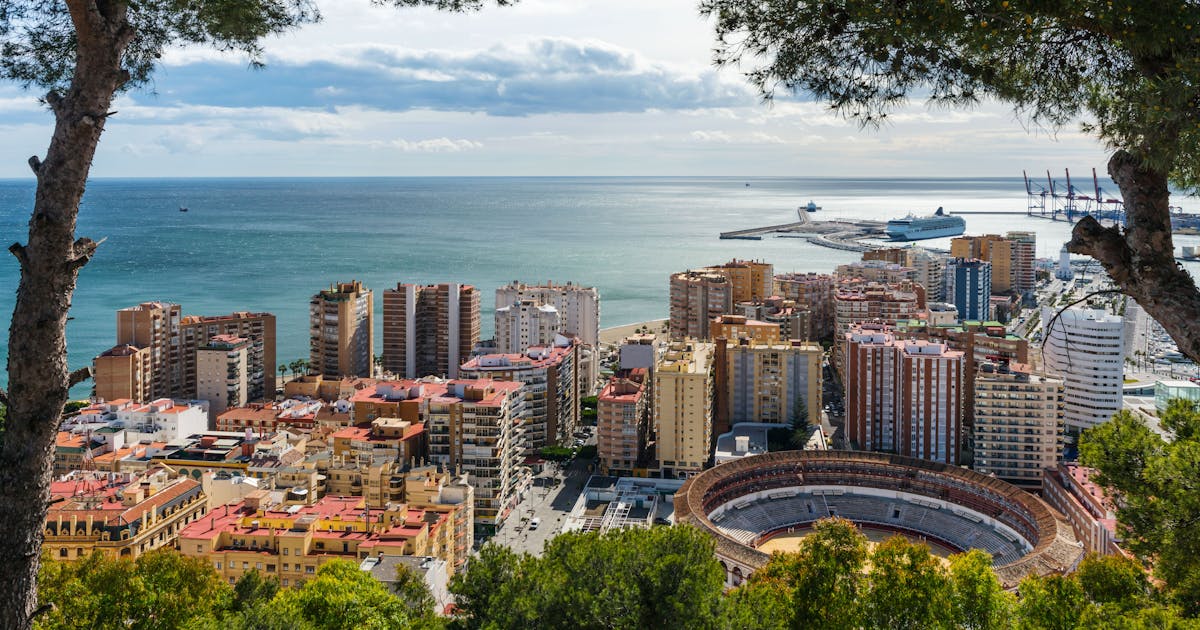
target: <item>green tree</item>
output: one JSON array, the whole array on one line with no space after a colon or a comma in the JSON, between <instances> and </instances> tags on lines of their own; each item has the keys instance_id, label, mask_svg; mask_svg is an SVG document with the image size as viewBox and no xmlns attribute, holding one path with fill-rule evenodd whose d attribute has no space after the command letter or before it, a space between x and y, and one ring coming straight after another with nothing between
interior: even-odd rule
<instances>
[{"instance_id":1,"label":"green tree","mask_svg":"<svg viewBox=\"0 0 1200 630\"><path fill-rule=\"evenodd\" d=\"M1024 630L1072 630L1078 625L1087 603L1083 590L1074 577L1057 575L1045 576L1030 575L1021 581L1019 588L1019 596L1016 608L1017 626Z\"/></svg>"},{"instance_id":2,"label":"green tree","mask_svg":"<svg viewBox=\"0 0 1200 630\"><path fill-rule=\"evenodd\" d=\"M1124 528L1123 546L1154 567L1154 571L1187 614L1194 616L1200 613L1200 440L1200 411L1192 401L1172 400L1161 416L1160 425L1175 436L1168 442L1128 411L1121 411L1108 422L1084 431L1080 439L1080 458L1082 463L1097 470L1096 481L1115 494L1118 522Z\"/></svg>"},{"instance_id":3,"label":"green tree","mask_svg":"<svg viewBox=\"0 0 1200 630\"><path fill-rule=\"evenodd\" d=\"M950 582L945 570L937 558L930 554L927 545L912 542L901 536L893 536L876 546L872 553L864 600L866 622L869 627L896 629L949 628L955 627L951 622L953 609Z\"/></svg>"},{"instance_id":4,"label":"green tree","mask_svg":"<svg viewBox=\"0 0 1200 630\"><path fill-rule=\"evenodd\" d=\"M410 608L402 599L389 592L385 586L360 569L355 563L339 559L326 562L318 570L314 579L307 581L299 588L280 590L270 607L280 609L282 615L297 615L313 628L320 630L340 630L347 628L370 630L389 630L413 628L437 628L441 624L431 609L422 610Z\"/></svg>"},{"instance_id":5,"label":"green tree","mask_svg":"<svg viewBox=\"0 0 1200 630\"><path fill-rule=\"evenodd\" d=\"M43 563L39 581L43 601L54 606L37 618L37 627L44 630L72 628L158 630L193 627L216 623L229 605L232 592L208 562L183 556L172 550L156 550L140 556L136 561L111 558L99 552L73 563L50 561Z\"/></svg>"},{"instance_id":6,"label":"green tree","mask_svg":"<svg viewBox=\"0 0 1200 630\"><path fill-rule=\"evenodd\" d=\"M79 271L95 254L99 243L75 235L80 202L106 121L117 113L111 107L115 94L148 83L165 49L197 45L247 54L253 63L260 62L260 40L314 21L319 17L313 0L0 0L0 79L46 90L43 98L55 125L44 157L33 156L27 161L37 181L26 243L12 243L8 249L17 259L20 274L8 341L8 392L0 390L0 402L9 408L4 432L0 439L0 557L0 628L28 630L37 607L37 582L53 457L53 441L70 387L90 377L90 369L68 370L65 329ZM373 0L375 4L399 7L427 6L448 10L478 9L485 0ZM513 0L496 0L497 4L510 4Z\"/></svg>"},{"instance_id":7,"label":"green tree","mask_svg":"<svg viewBox=\"0 0 1200 630\"><path fill-rule=\"evenodd\" d=\"M788 615L785 625L790 628L822 628L837 629L858 627L862 621L862 607L859 602L864 587L865 569L869 555L866 539L851 522L840 518L821 519L814 525L812 533L804 538L798 552L777 554L763 567L753 573L744 588L751 590L766 589L768 593L742 597L750 599L759 598L769 601L781 595L786 599Z\"/></svg>"},{"instance_id":8,"label":"green tree","mask_svg":"<svg viewBox=\"0 0 1200 630\"><path fill-rule=\"evenodd\" d=\"M233 611L243 611L270 602L281 588L278 578L271 576L264 576L257 570L251 570L242 576L234 586L232 605Z\"/></svg>"},{"instance_id":9,"label":"green tree","mask_svg":"<svg viewBox=\"0 0 1200 630\"><path fill-rule=\"evenodd\" d=\"M749 78L768 98L777 90L804 93L827 103L833 110L866 126L874 126L911 97L922 97L934 106L961 107L992 99L1011 104L1019 115L1036 126L1057 128L1076 120L1113 150L1107 170L1122 192L1129 219L1125 228L1105 228L1090 216L1076 222L1069 250L1098 259L1115 283L1167 329L1186 355L1200 363L1200 293L1190 275L1175 262L1169 212L1169 181L1190 192L1200 185L1200 39L1193 27L1200 22L1200 5L1191 0L1144 2L1097 0L923 0L899 3L892 0L701 0L701 12L715 19L717 64L750 64Z\"/></svg>"},{"instance_id":10,"label":"green tree","mask_svg":"<svg viewBox=\"0 0 1200 630\"><path fill-rule=\"evenodd\" d=\"M604 533L565 533L549 541L540 559L516 553L487 544L464 576L455 576L450 586L458 601L457 626L464 628L596 628L629 629L678 627L717 628L721 612L724 572L716 561L712 538L694 528L684 526L618 530Z\"/></svg>"},{"instance_id":11,"label":"green tree","mask_svg":"<svg viewBox=\"0 0 1200 630\"><path fill-rule=\"evenodd\" d=\"M281 382L289 368L289 364L280 363L277 368L280 374Z\"/></svg>"},{"instance_id":12,"label":"green tree","mask_svg":"<svg viewBox=\"0 0 1200 630\"><path fill-rule=\"evenodd\" d=\"M992 567L991 556L980 550L973 550L954 555L949 558L949 568L954 616L959 626L965 630L996 630L1009 627L1011 611L1014 604L1013 597L1004 591Z\"/></svg>"}]
</instances>

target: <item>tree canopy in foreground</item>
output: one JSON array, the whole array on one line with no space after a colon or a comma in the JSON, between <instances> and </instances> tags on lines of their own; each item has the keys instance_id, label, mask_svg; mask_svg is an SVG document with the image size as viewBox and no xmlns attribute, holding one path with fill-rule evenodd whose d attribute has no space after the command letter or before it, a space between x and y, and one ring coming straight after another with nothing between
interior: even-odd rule
<instances>
[{"instance_id":1,"label":"tree canopy in foreground","mask_svg":"<svg viewBox=\"0 0 1200 630\"><path fill-rule=\"evenodd\" d=\"M1012 105L1020 116L1035 125L1056 128L1076 120L1113 150L1107 170L1121 190L1128 213L1127 228L1105 227L1089 216L1076 224L1069 250L1097 258L1118 286L1166 328L1187 356L1200 363L1200 294L1191 276L1176 263L1170 226L1169 181L1190 192L1200 188L1200 6L1195 0L915 0L700 0L701 12L715 19L717 64L749 64L748 77L768 98L780 89L816 97L835 111L870 127L913 97L937 106L964 107L992 98Z\"/></svg>"},{"instance_id":2,"label":"tree canopy in foreground","mask_svg":"<svg viewBox=\"0 0 1200 630\"><path fill-rule=\"evenodd\" d=\"M1174 595L1177 603L1190 615L1200 615L1200 410L1195 402L1176 399L1171 401L1160 419L1160 426L1174 436L1170 442L1153 431L1133 413L1121 410L1111 421L1085 431L1080 438L1080 457L1082 463L1099 471L1094 481L1108 488L1116 503L1118 520L1123 532L1122 546L1153 565L1156 574Z\"/></svg>"}]
</instances>

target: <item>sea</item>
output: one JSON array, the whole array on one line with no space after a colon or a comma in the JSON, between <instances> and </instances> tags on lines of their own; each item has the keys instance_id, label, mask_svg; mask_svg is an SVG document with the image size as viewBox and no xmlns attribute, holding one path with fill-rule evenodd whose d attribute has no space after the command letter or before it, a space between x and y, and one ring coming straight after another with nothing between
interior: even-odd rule
<instances>
[{"instance_id":1,"label":"sea","mask_svg":"<svg viewBox=\"0 0 1200 630\"><path fill-rule=\"evenodd\" d=\"M90 182L81 206L78 233L104 242L80 275L67 328L70 367L81 367L115 343L115 310L153 299L182 304L184 314L213 315L242 310L273 312L278 317L278 361L307 357L308 299L333 282L358 279L376 292L376 326L379 330L382 291L402 283L471 283L483 291L482 336L491 336L493 289L512 280L574 282L599 288L603 328L666 317L669 273L738 258L767 260L780 272L826 272L860 257L857 253L823 248L799 239L767 235L761 240L719 240L720 232L796 221L797 208L811 200L820 206L813 219L886 219L943 208L950 212L1017 212L965 215L968 235L1028 229L1037 233L1037 255L1056 258L1071 229L1067 223L1023 216L1028 203L1022 178L928 179L876 179L683 177L424 178L98 179ZM34 180L0 180L0 242L25 241L34 195ZM0 318L10 319L18 280L16 259L0 254ZM932 247L949 248L949 238L922 242ZM1176 245L1200 244L1200 237L1178 237ZM0 366L7 366L7 342L0 344ZM90 387L82 384L71 395L85 398ZM1182 198L1186 210L1196 211L1194 198Z\"/></svg>"}]
</instances>

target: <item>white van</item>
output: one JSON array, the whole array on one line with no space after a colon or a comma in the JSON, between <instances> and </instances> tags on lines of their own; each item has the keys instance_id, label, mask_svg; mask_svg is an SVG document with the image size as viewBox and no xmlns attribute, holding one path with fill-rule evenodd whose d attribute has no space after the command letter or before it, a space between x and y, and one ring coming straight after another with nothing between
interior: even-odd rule
<instances>
[{"instance_id":1,"label":"white van","mask_svg":"<svg viewBox=\"0 0 1200 630\"><path fill-rule=\"evenodd\" d=\"M533 530L537 529L540 524L540 517L535 517L530 521L529 530Z\"/></svg>"}]
</instances>

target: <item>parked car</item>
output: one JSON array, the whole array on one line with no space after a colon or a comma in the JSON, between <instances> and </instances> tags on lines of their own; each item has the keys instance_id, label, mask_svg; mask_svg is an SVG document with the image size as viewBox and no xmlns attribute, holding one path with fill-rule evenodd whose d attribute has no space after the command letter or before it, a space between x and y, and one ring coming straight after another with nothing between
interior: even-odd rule
<instances>
[{"instance_id":1,"label":"parked car","mask_svg":"<svg viewBox=\"0 0 1200 630\"><path fill-rule=\"evenodd\" d=\"M539 529L538 528L540 524L540 517L535 517L530 521L529 528L531 530Z\"/></svg>"}]
</instances>

